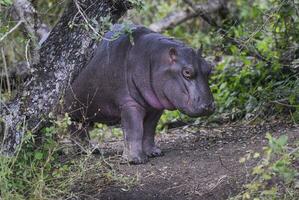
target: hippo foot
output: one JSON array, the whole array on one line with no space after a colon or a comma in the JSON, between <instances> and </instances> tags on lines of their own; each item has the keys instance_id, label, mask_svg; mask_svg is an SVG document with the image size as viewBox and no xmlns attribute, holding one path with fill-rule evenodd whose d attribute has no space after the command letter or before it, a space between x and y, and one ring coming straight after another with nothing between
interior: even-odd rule
<instances>
[{"instance_id":1,"label":"hippo foot","mask_svg":"<svg viewBox=\"0 0 299 200\"><path fill-rule=\"evenodd\" d=\"M164 155L164 154L158 147L154 146L154 147L149 148L145 150L145 153L147 156L152 158L153 157L159 157Z\"/></svg>"},{"instance_id":2,"label":"hippo foot","mask_svg":"<svg viewBox=\"0 0 299 200\"><path fill-rule=\"evenodd\" d=\"M144 154L136 155L132 156L134 155L129 155L123 154L123 156L122 156L125 161L126 159L126 163L127 161L128 163L136 165L141 164L146 164L144 163L148 162L148 157Z\"/></svg>"}]
</instances>

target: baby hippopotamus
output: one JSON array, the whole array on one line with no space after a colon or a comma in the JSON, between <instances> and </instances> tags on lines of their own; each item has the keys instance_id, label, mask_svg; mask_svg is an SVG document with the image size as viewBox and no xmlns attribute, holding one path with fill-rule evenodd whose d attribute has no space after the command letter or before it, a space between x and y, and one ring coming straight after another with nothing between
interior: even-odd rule
<instances>
[{"instance_id":1,"label":"baby hippopotamus","mask_svg":"<svg viewBox=\"0 0 299 200\"><path fill-rule=\"evenodd\" d=\"M200 51L196 51L181 42L152 31L144 26L131 25L128 32L126 25L113 25L111 31L107 32L95 51L93 56L89 63L73 82L66 92L64 100L65 104L65 110L73 120L87 126L89 123L98 122L112 124L121 123L124 134L124 146L123 157L128 161L135 164L145 163L149 157L162 156L162 152L155 144L155 129L163 110L178 110L191 117L196 117L211 114L215 109L213 97L208 84L208 78L212 67L201 55ZM79 131L81 135L87 132Z\"/></svg>"}]
</instances>

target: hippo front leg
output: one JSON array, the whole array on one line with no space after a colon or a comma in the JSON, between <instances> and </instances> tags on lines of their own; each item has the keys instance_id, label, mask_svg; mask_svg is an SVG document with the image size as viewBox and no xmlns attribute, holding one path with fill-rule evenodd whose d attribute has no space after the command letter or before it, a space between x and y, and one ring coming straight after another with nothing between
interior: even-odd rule
<instances>
[{"instance_id":1,"label":"hippo front leg","mask_svg":"<svg viewBox=\"0 0 299 200\"><path fill-rule=\"evenodd\" d=\"M136 105L132 106L131 106L123 108L121 112L121 122L124 134L124 148L123 157L129 162L133 164L139 164L146 163L148 159L148 157L144 154L142 146L143 132L143 122L145 114L145 112L143 108L137 105L135 106Z\"/></svg>"},{"instance_id":2,"label":"hippo front leg","mask_svg":"<svg viewBox=\"0 0 299 200\"><path fill-rule=\"evenodd\" d=\"M150 157L164 156L161 150L155 145L155 132L157 124L161 116L162 112L163 111L152 111L146 115L144 122L144 126L143 143L143 150L146 155Z\"/></svg>"}]
</instances>

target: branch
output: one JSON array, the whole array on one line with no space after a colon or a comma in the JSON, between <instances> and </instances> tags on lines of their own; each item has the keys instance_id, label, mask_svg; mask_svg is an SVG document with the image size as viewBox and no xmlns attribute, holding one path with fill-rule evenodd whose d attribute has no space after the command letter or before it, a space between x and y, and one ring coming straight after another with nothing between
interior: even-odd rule
<instances>
[{"instance_id":1,"label":"branch","mask_svg":"<svg viewBox=\"0 0 299 200\"><path fill-rule=\"evenodd\" d=\"M200 16L203 20L216 29L216 31L222 35L222 37L226 39L226 41L231 43L237 47L242 52L245 48L249 55L254 57L260 60L265 62L270 63L267 59L260 54L256 49L249 49L243 41L240 41L235 38L229 37L227 33L228 31L224 28L217 24L218 23L207 14L218 12L222 10L222 9L226 9L226 0L209 0L206 4L194 5L192 1L188 0L183 0L189 7L184 11L180 11L171 13L165 18L158 22L152 24L148 27L157 32L162 32L167 29L172 28L186 21L195 17Z\"/></svg>"},{"instance_id":2,"label":"branch","mask_svg":"<svg viewBox=\"0 0 299 200\"><path fill-rule=\"evenodd\" d=\"M37 17L37 13L35 9L31 3L27 0L14 0L13 5L15 11L19 19L18 20L22 21L26 30L27 33L31 40L33 47L32 46L33 59L33 63L37 63L39 60L39 52L40 46L45 40L48 36L49 32L49 29L47 25L43 24L39 18Z\"/></svg>"},{"instance_id":3,"label":"branch","mask_svg":"<svg viewBox=\"0 0 299 200\"><path fill-rule=\"evenodd\" d=\"M0 39L0 43L10 34L18 28L18 27L24 22L20 20L15 26L3 35Z\"/></svg>"},{"instance_id":4,"label":"branch","mask_svg":"<svg viewBox=\"0 0 299 200\"><path fill-rule=\"evenodd\" d=\"M216 21L211 18L208 14L209 14L207 11L207 6L203 5L194 5L192 1L190 0L183 0L192 10L194 13L198 13L198 17L199 16L203 19L209 24L213 26L218 26ZM209 0L209 5L210 9L214 8L215 10L215 12L223 9L227 9L226 1L224 0L211 0L210 2ZM212 11L211 13L213 13Z\"/></svg>"},{"instance_id":5,"label":"branch","mask_svg":"<svg viewBox=\"0 0 299 200\"><path fill-rule=\"evenodd\" d=\"M210 19L210 18L207 17L207 14L214 13L222 9L224 6L223 0L211 0L204 4L194 5L189 1L188 0L188 4L190 7L182 11L176 11L171 13L166 17L160 21L152 24L148 27L154 31L158 32L162 32L167 29L172 28L186 21L195 17L200 16L211 23L212 23ZM191 4L192 6L189 5Z\"/></svg>"},{"instance_id":6,"label":"branch","mask_svg":"<svg viewBox=\"0 0 299 200\"><path fill-rule=\"evenodd\" d=\"M33 45L33 63L37 63L39 59L39 53L40 47L47 38L51 29L45 24L37 17L37 12L29 1L25 0L15 0L13 5L14 7L13 11L10 17L19 22L7 32L0 38L0 43L6 39L9 34L13 33L16 29L24 24L25 32L29 35L30 39L26 47L26 52L30 42L30 40ZM7 86L5 88L9 90L10 88L9 84L9 79L16 79L25 80L30 74L29 61L26 62L22 61L6 68L5 72L0 72L0 80L8 79L6 82ZM3 82L0 86L1 87L3 86ZM27 53L26 56L27 59ZM5 70L5 65L4 68Z\"/></svg>"}]
</instances>

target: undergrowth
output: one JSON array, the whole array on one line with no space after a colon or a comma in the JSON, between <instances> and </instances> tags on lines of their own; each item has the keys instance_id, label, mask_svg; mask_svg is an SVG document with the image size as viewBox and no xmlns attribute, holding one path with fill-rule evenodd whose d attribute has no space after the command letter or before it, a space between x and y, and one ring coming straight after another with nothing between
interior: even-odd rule
<instances>
[{"instance_id":1,"label":"undergrowth","mask_svg":"<svg viewBox=\"0 0 299 200\"><path fill-rule=\"evenodd\" d=\"M77 155L74 151L75 148L69 143L64 142L68 137L63 133L67 133L67 128L70 122L68 116L63 117L65 118L52 122L53 125L43 129L42 132L43 136L42 139L27 132L18 149L15 156L9 157L0 155L0 199L6 200L11 199L17 200L28 199L36 200L47 199L61 199L78 195L74 188L82 186L82 188L91 176L98 181L100 185L94 186L101 188L104 184L108 184L112 182L116 182L125 183L128 187L134 183L134 179L119 175L113 168L113 165L106 162L104 158L99 157L95 158L90 152L84 155Z\"/></svg>"},{"instance_id":2,"label":"undergrowth","mask_svg":"<svg viewBox=\"0 0 299 200\"><path fill-rule=\"evenodd\" d=\"M299 29L298 2L287 0L272 0L254 1L236 0L234 14L228 14L225 19L217 19L226 31L226 35L222 35L216 28L204 24L198 20L191 20L166 31L167 35L175 37L189 44L195 48L202 46L206 56L210 55L218 63L211 77L210 84L217 106L217 112L208 119L204 118L195 119L199 122L221 117L231 120L240 120L253 121L259 119L264 120L271 116L286 118L294 124L299 122ZM59 143L65 136L66 128L70 122L67 117L52 123L53 125L43 130L43 139L38 138L28 131L17 152L16 156L10 157L0 156L0 195L2 199L56 199L74 195L71 190L74 185L82 183L91 171L97 170L94 178L100 178L107 181L132 182L124 177L120 176L102 159L90 166L93 156L89 155L73 157L64 155L64 146ZM244 191L235 199L283 199L287 200L296 199L298 192L298 169L294 168L294 163L298 162L298 142L293 146L288 146L287 137L274 138L268 134L267 138L269 143L262 154L255 152L250 153L240 161L245 162L253 158L261 160L252 172L253 180L244 187ZM181 10L181 7L186 6L182 1L162 0L152 1L146 0L138 19L143 24L147 25L160 20L174 10ZM4 54L0 59L4 64L3 56L9 66L15 62L25 60L25 47L27 40L19 30L10 35L1 44ZM57 2L52 1L35 1L38 10L43 11L43 21L52 25L57 20L52 13L61 14L63 6L53 6ZM120 129L112 129L97 123L92 135L101 141L109 137L121 137ZM195 121L177 112L167 112L162 116L157 130L167 129L167 123L181 120L186 122ZM4 35L15 25L13 21L5 21L9 15L5 12L0 13L1 21L0 36ZM0 96L1 109L2 101L9 99L8 93L3 92L1 87ZM5 7L12 4L11 0L1 0L0 4ZM227 39L232 37L241 44L241 49ZM256 59L250 52L258 52L264 59ZM141 4L140 0L132 0L133 3ZM49 8L52 12L46 12ZM1 86L4 80L0 80Z\"/></svg>"},{"instance_id":3,"label":"undergrowth","mask_svg":"<svg viewBox=\"0 0 299 200\"><path fill-rule=\"evenodd\" d=\"M258 159L259 161L257 165L251 169L251 174L252 180L244 185L244 190L240 194L230 200L245 200L249 199L258 200L291 200L299 198L299 174L298 170L299 148L299 141L293 141L292 145L288 145L288 139L287 135L283 135L278 138L273 137L271 134L267 133L266 137L268 141L268 145L264 147L262 155L258 152L250 152L242 158L240 160L241 163L245 163L253 159Z\"/></svg>"}]
</instances>

